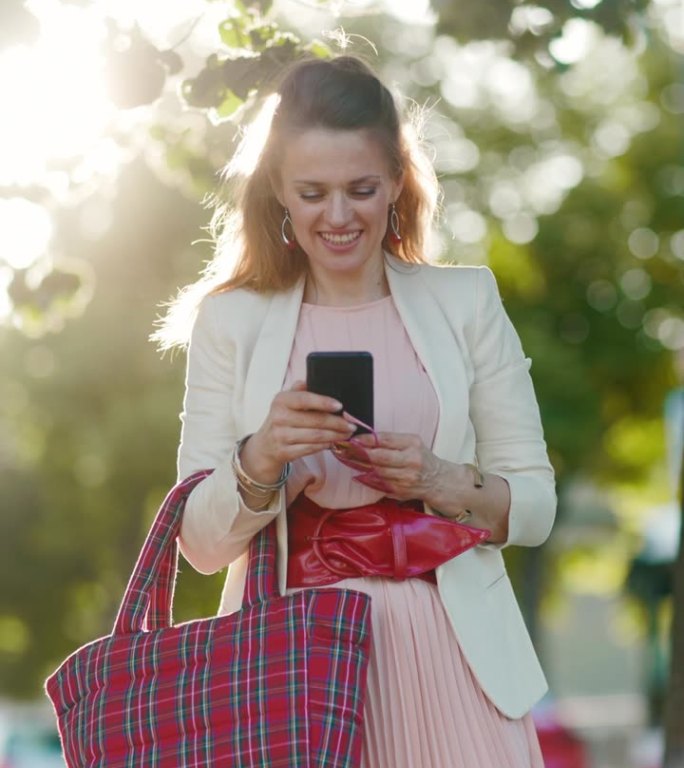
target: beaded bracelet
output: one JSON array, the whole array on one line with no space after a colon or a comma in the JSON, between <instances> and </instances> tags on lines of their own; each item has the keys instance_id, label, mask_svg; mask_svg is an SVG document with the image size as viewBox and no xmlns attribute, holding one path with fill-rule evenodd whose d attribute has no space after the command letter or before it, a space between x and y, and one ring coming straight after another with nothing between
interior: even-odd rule
<instances>
[{"instance_id":1,"label":"beaded bracelet","mask_svg":"<svg viewBox=\"0 0 684 768\"><path fill-rule=\"evenodd\" d=\"M237 441L232 452L231 463L232 468L239 486L244 491L249 494L257 497L266 498L272 495L283 487L291 473L292 467L290 462L286 463L277 482L270 484L262 483L249 476L242 466L240 459L240 453L243 446L251 436L250 434Z\"/></svg>"}]
</instances>

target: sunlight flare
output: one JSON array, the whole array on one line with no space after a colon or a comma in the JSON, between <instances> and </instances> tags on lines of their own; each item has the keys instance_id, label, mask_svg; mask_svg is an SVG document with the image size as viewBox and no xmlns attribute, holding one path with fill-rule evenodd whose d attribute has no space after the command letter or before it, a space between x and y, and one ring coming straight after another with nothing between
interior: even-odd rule
<instances>
[{"instance_id":1,"label":"sunlight flare","mask_svg":"<svg viewBox=\"0 0 684 768\"><path fill-rule=\"evenodd\" d=\"M32 47L16 46L6 50L0 57L0 90L3 94L5 111L0 127L0 184L32 184L58 162L82 156L106 131L112 112L104 88L100 49L102 29L93 14L52 3L44 3L39 14L43 28L39 41Z\"/></svg>"},{"instance_id":2,"label":"sunlight flare","mask_svg":"<svg viewBox=\"0 0 684 768\"><path fill-rule=\"evenodd\" d=\"M24 269L29 267L45 253L51 238L53 229L50 215L46 209L23 198L13 198L5 200L0 200L0 253L2 253L2 260L14 269Z\"/></svg>"}]
</instances>

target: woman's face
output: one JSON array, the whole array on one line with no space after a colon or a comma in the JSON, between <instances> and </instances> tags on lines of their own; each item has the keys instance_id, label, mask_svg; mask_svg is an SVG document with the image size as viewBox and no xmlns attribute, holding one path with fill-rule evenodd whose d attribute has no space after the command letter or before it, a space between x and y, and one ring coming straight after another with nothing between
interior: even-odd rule
<instances>
[{"instance_id":1,"label":"woman's face","mask_svg":"<svg viewBox=\"0 0 684 768\"><path fill-rule=\"evenodd\" d=\"M375 274L375 269L382 261L382 241L386 233L389 205L398 198L402 182L391 176L386 155L378 140L364 130L336 130L314 128L303 132L287 143L281 169L280 202L289 210L296 240L307 255L314 278L334 277L363 279L364 275Z\"/></svg>"}]
</instances>

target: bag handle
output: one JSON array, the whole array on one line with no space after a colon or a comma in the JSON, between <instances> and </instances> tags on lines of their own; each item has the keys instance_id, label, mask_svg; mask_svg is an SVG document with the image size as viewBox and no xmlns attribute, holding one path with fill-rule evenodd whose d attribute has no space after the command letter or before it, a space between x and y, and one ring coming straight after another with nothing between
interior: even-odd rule
<instances>
[{"instance_id":1,"label":"bag handle","mask_svg":"<svg viewBox=\"0 0 684 768\"><path fill-rule=\"evenodd\" d=\"M151 526L129 581L117 615L113 631L115 635L157 630L173 626L172 608L178 558L178 548L177 539L186 502L193 489L203 480L211 474L214 470L200 470L174 486L164 500ZM276 545L275 522L263 527L252 539L249 550L248 571L243 600L244 607L263 601L276 594Z\"/></svg>"}]
</instances>

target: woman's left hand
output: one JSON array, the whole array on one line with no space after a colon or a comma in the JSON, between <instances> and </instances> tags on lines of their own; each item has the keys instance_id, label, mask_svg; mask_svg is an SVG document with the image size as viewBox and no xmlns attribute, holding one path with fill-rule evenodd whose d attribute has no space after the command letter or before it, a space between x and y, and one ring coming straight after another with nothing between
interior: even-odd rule
<instances>
[{"instance_id":1,"label":"woman's left hand","mask_svg":"<svg viewBox=\"0 0 684 768\"><path fill-rule=\"evenodd\" d=\"M400 500L418 499L425 501L436 488L443 462L428 449L416 434L381 432L377 434L377 444L372 435L362 435L355 439L355 443L363 445L368 462L372 468L362 472L354 478L358 482L383 492L387 495Z\"/></svg>"},{"instance_id":2,"label":"woman's left hand","mask_svg":"<svg viewBox=\"0 0 684 768\"><path fill-rule=\"evenodd\" d=\"M416 499L423 501L443 516L458 520L467 511L469 525L490 531L489 543L507 542L510 504L510 490L507 481L497 475L487 474L484 485L474 485L471 465L448 462L434 455L416 434L382 432L377 434L377 443L372 435L366 434L353 439L353 447L362 446L361 451L352 450L362 462L348 464L359 471L354 480L401 501Z\"/></svg>"}]
</instances>

